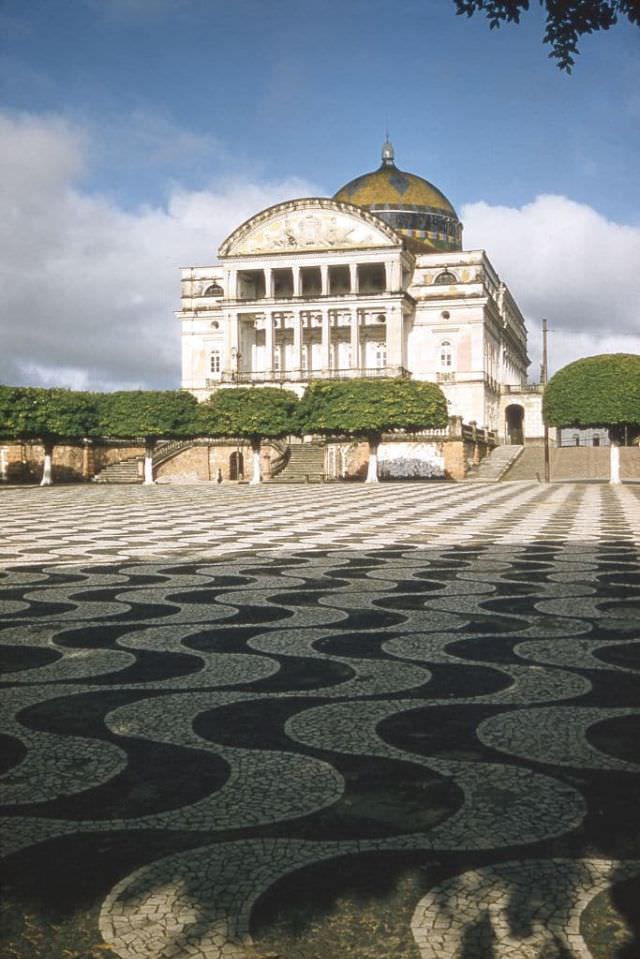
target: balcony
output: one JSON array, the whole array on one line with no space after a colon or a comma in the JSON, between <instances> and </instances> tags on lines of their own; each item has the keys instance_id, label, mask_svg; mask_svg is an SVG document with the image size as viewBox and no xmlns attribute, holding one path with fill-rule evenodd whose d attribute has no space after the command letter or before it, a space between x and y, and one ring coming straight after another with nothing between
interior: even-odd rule
<instances>
[{"instance_id":1,"label":"balcony","mask_svg":"<svg viewBox=\"0 0 640 959\"><path fill-rule=\"evenodd\" d=\"M500 386L497 380L486 372L480 371L436 371L436 382L441 385L448 385L465 383L466 384L484 383L486 387L495 393L500 393Z\"/></svg>"},{"instance_id":2,"label":"balcony","mask_svg":"<svg viewBox=\"0 0 640 959\"><path fill-rule=\"evenodd\" d=\"M502 385L502 392L508 394L540 394L544 393L544 384L538 383L540 384L520 384Z\"/></svg>"},{"instance_id":3,"label":"balcony","mask_svg":"<svg viewBox=\"0 0 640 959\"><path fill-rule=\"evenodd\" d=\"M308 371L302 370L235 372L223 372L221 376L221 382L226 384L245 385L296 383L307 383L313 380L338 380L360 378L370 379L389 378L399 378L408 379L412 376L409 371L400 366L386 366L382 367L353 368Z\"/></svg>"}]
</instances>

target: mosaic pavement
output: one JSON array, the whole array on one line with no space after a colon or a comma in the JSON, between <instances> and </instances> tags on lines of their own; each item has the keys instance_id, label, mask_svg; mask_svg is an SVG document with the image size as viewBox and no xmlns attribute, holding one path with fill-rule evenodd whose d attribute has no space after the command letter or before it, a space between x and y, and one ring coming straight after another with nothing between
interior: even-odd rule
<instances>
[{"instance_id":1,"label":"mosaic pavement","mask_svg":"<svg viewBox=\"0 0 640 959\"><path fill-rule=\"evenodd\" d=\"M640 557L640 487L518 484L275 487L115 487L0 490L0 659L3 669L1 767L6 956L21 959L188 959L327 959L383 957L398 959L637 959L640 955Z\"/></svg>"}]
</instances>

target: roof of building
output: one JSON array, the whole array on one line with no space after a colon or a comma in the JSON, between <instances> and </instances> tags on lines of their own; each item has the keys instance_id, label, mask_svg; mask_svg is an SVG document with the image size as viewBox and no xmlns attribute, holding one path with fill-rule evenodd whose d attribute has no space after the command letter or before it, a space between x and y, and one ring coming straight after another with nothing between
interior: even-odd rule
<instances>
[{"instance_id":1,"label":"roof of building","mask_svg":"<svg viewBox=\"0 0 640 959\"><path fill-rule=\"evenodd\" d=\"M378 169L351 180L335 194L334 200L350 203L365 208L386 222L403 237L408 246L420 250L439 252L461 249L462 226L452 205L443 193L427 180L417 175L400 170L395 164L393 145L386 138L382 151L382 163Z\"/></svg>"},{"instance_id":2,"label":"roof of building","mask_svg":"<svg viewBox=\"0 0 640 959\"><path fill-rule=\"evenodd\" d=\"M333 199L367 207L383 205L421 206L440 211L457 218L455 210L444 194L427 180L417 175L400 170L395 164L394 151L388 139L382 147L382 163L378 169L355 178L340 188Z\"/></svg>"}]
</instances>

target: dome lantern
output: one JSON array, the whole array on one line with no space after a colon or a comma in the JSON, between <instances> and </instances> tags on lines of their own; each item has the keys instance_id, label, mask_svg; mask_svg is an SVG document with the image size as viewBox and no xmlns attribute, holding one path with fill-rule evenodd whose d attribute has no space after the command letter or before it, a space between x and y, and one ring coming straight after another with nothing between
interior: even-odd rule
<instances>
[{"instance_id":1,"label":"dome lantern","mask_svg":"<svg viewBox=\"0 0 640 959\"><path fill-rule=\"evenodd\" d=\"M387 136L383 145L381 154L382 164L383 167L391 167L395 166L394 157L394 149L392 144Z\"/></svg>"}]
</instances>

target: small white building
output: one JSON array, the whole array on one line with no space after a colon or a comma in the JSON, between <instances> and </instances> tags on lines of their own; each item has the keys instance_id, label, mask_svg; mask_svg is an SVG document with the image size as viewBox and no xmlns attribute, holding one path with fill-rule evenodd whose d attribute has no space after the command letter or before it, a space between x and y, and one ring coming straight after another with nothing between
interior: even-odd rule
<instances>
[{"instance_id":1,"label":"small white building","mask_svg":"<svg viewBox=\"0 0 640 959\"><path fill-rule=\"evenodd\" d=\"M427 180L397 169L391 144L384 143L381 167L344 185L333 198L299 198L263 210L241 225L222 243L216 265L183 268L180 319L182 330L182 386L202 400L221 385L281 385L301 393L312 379L381 376L401 376L440 383L449 402L450 414L498 432L501 441L518 442L524 428L528 435L541 435L537 422L533 433L524 426L528 337L520 310L483 250L462 251L462 225L447 198Z\"/></svg>"}]
</instances>

